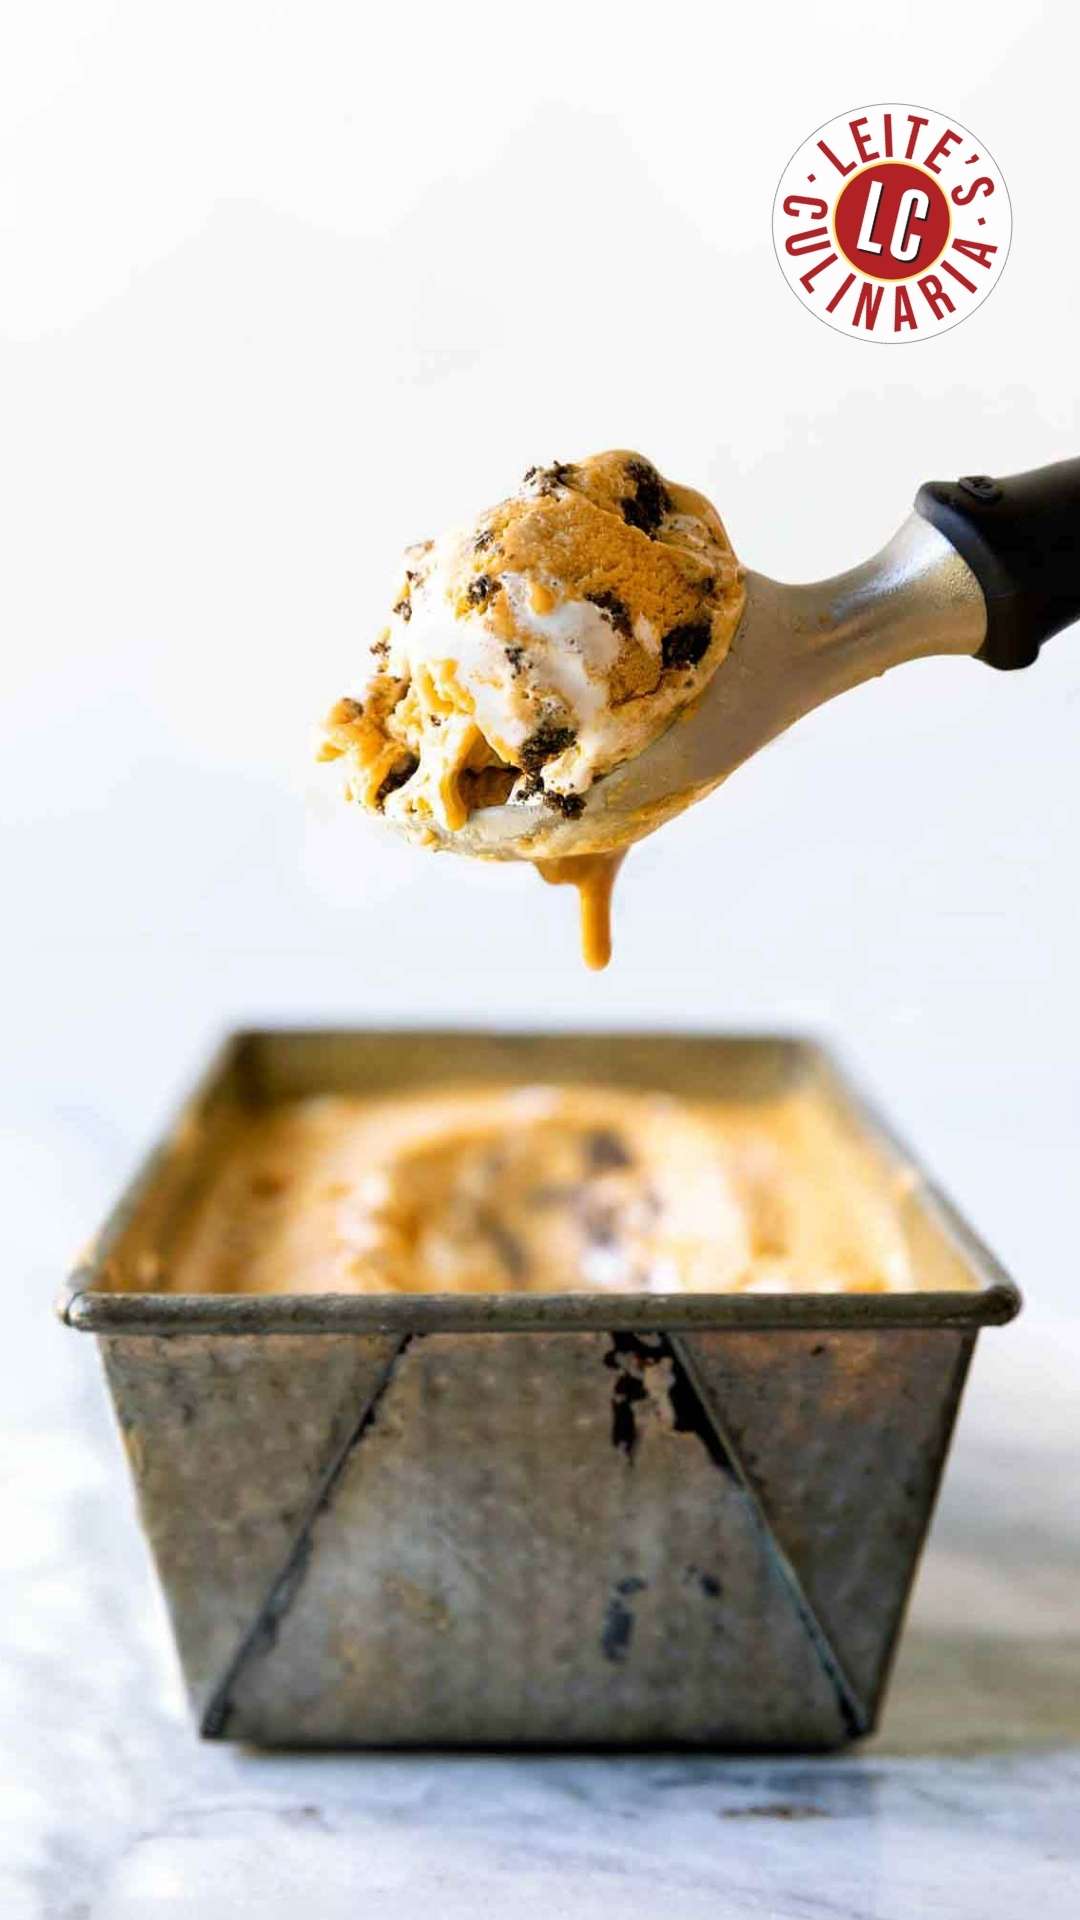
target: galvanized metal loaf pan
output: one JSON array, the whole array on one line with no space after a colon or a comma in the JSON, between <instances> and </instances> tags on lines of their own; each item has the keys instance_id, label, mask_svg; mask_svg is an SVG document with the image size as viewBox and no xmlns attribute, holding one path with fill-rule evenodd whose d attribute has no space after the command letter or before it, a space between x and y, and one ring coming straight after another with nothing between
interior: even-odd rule
<instances>
[{"instance_id":1,"label":"galvanized metal loaf pan","mask_svg":"<svg viewBox=\"0 0 1080 1920\"><path fill-rule=\"evenodd\" d=\"M67 1325L96 1333L201 1732L266 1744L834 1747L873 1728L978 1329L1017 1313L1017 1289L816 1046L795 1040L669 1036L266 1032L233 1038L112 1217L60 1305ZM236 1109L312 1092L462 1081L568 1080L764 1098L800 1080L909 1177L906 1225L924 1292L891 1295L191 1296L129 1291L141 1248L167 1244Z\"/></svg>"}]
</instances>

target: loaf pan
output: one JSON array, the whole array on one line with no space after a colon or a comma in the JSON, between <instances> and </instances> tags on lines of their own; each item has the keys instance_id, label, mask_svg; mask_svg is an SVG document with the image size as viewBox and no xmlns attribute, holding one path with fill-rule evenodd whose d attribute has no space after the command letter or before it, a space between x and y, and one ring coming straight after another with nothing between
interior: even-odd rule
<instances>
[{"instance_id":1,"label":"loaf pan","mask_svg":"<svg viewBox=\"0 0 1080 1920\"><path fill-rule=\"evenodd\" d=\"M1018 1290L817 1045L785 1038L314 1031L258 1031L232 1037L72 1278L60 1308L67 1326L96 1335L197 1723L203 1735L270 1745L834 1748L874 1728L977 1333L1019 1311ZM902 1294L186 1296L154 1291L155 1247L166 1247L239 1109L323 1091L400 1091L447 1082L591 1082L701 1097L767 1098L800 1084L903 1173L905 1222L920 1291Z\"/></svg>"}]
</instances>

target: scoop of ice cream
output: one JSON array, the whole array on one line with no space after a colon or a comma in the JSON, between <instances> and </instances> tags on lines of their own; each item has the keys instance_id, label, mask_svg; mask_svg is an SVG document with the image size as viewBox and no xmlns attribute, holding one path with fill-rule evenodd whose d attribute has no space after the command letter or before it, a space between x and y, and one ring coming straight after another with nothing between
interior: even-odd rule
<instances>
[{"instance_id":1,"label":"scoop of ice cream","mask_svg":"<svg viewBox=\"0 0 1080 1920\"><path fill-rule=\"evenodd\" d=\"M349 794L421 839L458 830L475 808L538 797L565 816L576 817L594 780L647 747L704 685L727 653L744 604L741 573L718 515L704 496L666 481L640 454L613 451L574 463L530 468L516 494L480 515L470 526L408 548L389 623L373 643L353 689L333 707L325 726L322 757L345 760Z\"/></svg>"}]
</instances>

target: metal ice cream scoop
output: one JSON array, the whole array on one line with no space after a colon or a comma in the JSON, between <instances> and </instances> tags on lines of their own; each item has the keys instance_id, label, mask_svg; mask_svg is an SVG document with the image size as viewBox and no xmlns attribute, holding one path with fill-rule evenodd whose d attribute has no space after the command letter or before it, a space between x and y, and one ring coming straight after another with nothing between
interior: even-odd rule
<instances>
[{"instance_id":1,"label":"metal ice cream scoop","mask_svg":"<svg viewBox=\"0 0 1080 1920\"><path fill-rule=\"evenodd\" d=\"M813 584L785 585L753 572L746 575L747 602L729 652L697 699L648 748L594 783L577 818L563 818L538 798L477 811L443 843L462 853L505 859L550 859L623 848L710 792L756 751L823 702L906 661L938 654L969 654L1003 670L1032 664L1044 639L1080 618L1080 459L997 480L980 475L919 488L914 511L880 553L850 571Z\"/></svg>"}]
</instances>

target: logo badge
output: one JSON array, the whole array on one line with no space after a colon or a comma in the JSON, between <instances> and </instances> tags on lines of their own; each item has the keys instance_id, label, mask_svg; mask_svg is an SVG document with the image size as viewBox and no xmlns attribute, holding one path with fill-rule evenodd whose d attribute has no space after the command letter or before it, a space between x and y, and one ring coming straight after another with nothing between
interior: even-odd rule
<instances>
[{"instance_id":1,"label":"logo badge","mask_svg":"<svg viewBox=\"0 0 1080 1920\"><path fill-rule=\"evenodd\" d=\"M806 308L838 332L879 343L900 344L939 335L964 320L987 298L1003 270L1011 239L1011 208L1003 177L984 144L957 120L926 107L890 104L858 108L827 123L803 142L782 174L773 205L773 243L786 281Z\"/></svg>"}]
</instances>

